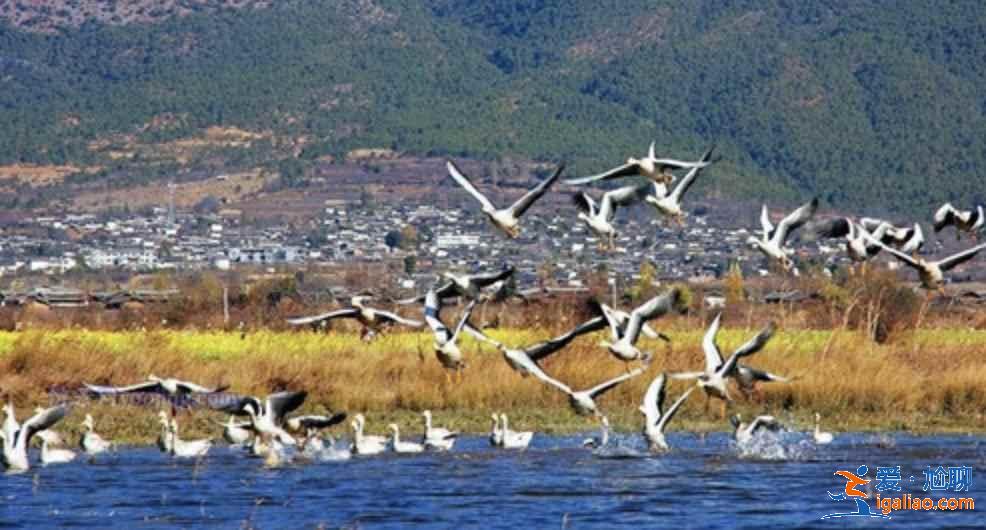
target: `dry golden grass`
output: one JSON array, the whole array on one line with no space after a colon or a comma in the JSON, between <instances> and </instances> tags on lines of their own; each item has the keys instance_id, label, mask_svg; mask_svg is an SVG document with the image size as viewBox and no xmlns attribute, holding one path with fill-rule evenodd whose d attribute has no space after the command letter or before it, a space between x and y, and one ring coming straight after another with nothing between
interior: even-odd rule
<instances>
[{"instance_id":1,"label":"dry golden grass","mask_svg":"<svg viewBox=\"0 0 986 530\"><path fill-rule=\"evenodd\" d=\"M107 332L74 329L54 332L35 331L0 333L0 392L13 400L21 413L48 402L48 391L78 389L83 382L122 385L142 380L149 374L182 378L208 385L227 384L237 393L260 395L283 389L304 389L310 393L304 411L342 410L367 413L372 431L390 421L418 425L417 412L431 408L444 425L475 432L486 430L489 411L510 411L516 424L550 432L592 429L594 424L571 413L563 395L531 378L523 378L510 370L493 348L468 340L463 344L469 366L459 375L448 376L435 359L427 333L392 333L366 345L353 333L316 334L309 332L261 331L247 334L191 331ZM821 411L827 428L838 430L873 429L903 429L923 431L986 431L986 332L964 329L924 329L906 332L890 344L879 345L856 331L781 330L764 350L748 361L750 365L798 378L794 383L762 385L762 394L753 400L738 399L730 409L747 414L768 412L805 427L813 411ZM701 340L704 323L698 317L672 319L661 324L674 341L669 349L656 340L644 343L657 354L648 372L600 398L601 407L621 429L639 429L638 403L651 379L662 371L695 370L702 366ZM600 335L580 337L570 347L545 362L546 371L577 389L586 388L627 369L597 345ZM155 408L94 403L82 400L60 429L73 434L86 410L95 413L98 430L115 439L149 443L156 435ZM676 420L673 429L725 429L728 423L720 419L718 401L707 408L704 396L696 392ZM523 345L549 337L553 332L530 329L500 329L489 333L507 344ZM184 417L183 433L191 437L219 431L210 421L219 415L196 411ZM723 350L729 352L757 331L762 322L723 329L719 339ZM671 397L687 388L686 382L673 382Z\"/></svg>"}]
</instances>

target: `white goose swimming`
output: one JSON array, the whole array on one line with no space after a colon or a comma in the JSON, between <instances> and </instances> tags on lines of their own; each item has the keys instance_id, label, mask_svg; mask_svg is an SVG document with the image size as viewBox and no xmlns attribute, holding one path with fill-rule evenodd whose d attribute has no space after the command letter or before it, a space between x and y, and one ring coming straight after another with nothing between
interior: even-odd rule
<instances>
[{"instance_id":1,"label":"white goose swimming","mask_svg":"<svg viewBox=\"0 0 986 530\"><path fill-rule=\"evenodd\" d=\"M717 343L717 335L720 328L722 313L716 316L704 337L702 345L705 357L705 368L703 372L685 372L669 374L672 379L697 379L698 384L708 396L718 398L725 402L732 401L728 393L726 384L728 379L736 376L736 368L738 360L743 357L751 355L761 350L771 338L776 329L776 325L772 322L752 339L735 350L729 358L724 361Z\"/></svg>"},{"instance_id":2,"label":"white goose swimming","mask_svg":"<svg viewBox=\"0 0 986 530\"><path fill-rule=\"evenodd\" d=\"M80 446L85 453L89 455L96 455L107 451L112 448L112 444L104 439L94 431L94 421L91 414L86 414L83 424L84 430L80 437Z\"/></svg>"},{"instance_id":3,"label":"white goose swimming","mask_svg":"<svg viewBox=\"0 0 986 530\"><path fill-rule=\"evenodd\" d=\"M427 292L424 310L424 320L431 329L434 337L433 347L437 358L443 367L449 370L457 371L465 368L466 364L458 344L458 340L462 331L466 326L472 311L476 304L475 300L470 302L463 313L454 331L450 330L440 319L441 303L435 291L434 290Z\"/></svg>"},{"instance_id":4,"label":"white goose swimming","mask_svg":"<svg viewBox=\"0 0 986 530\"><path fill-rule=\"evenodd\" d=\"M206 387L194 383L173 378L161 378L154 375L149 375L146 381L123 387L103 386L83 383L89 393L97 397L108 396L131 393L153 393L171 397L187 396L193 394L210 394L222 392L228 389L228 385L216 387Z\"/></svg>"},{"instance_id":5,"label":"white goose swimming","mask_svg":"<svg viewBox=\"0 0 986 530\"><path fill-rule=\"evenodd\" d=\"M937 261L929 261L919 257L914 257L896 249L891 248L872 238L871 241L879 245L886 251L903 263L909 266L917 271L922 285L926 289L943 291L944 273L972 259L985 248L986 244L981 244Z\"/></svg>"},{"instance_id":6,"label":"white goose swimming","mask_svg":"<svg viewBox=\"0 0 986 530\"><path fill-rule=\"evenodd\" d=\"M672 404L665 410L663 409L666 393L666 376L663 372L655 378L649 386L643 398L643 402L639 409L644 416L643 435L651 452L658 452L670 450L664 434L667 425L694 389L694 387L687 390Z\"/></svg>"},{"instance_id":7,"label":"white goose swimming","mask_svg":"<svg viewBox=\"0 0 986 530\"><path fill-rule=\"evenodd\" d=\"M640 334L645 321L665 315L672 310L680 295L680 289L674 288L667 292L655 297L633 310L625 326L621 325L619 320L613 313L612 309L604 304L593 302L594 306L599 310L606 319L609 325L611 333L611 342L603 341L599 344L605 348L617 358L626 362L637 360L649 363L652 357L650 352L643 352L635 345Z\"/></svg>"},{"instance_id":8,"label":"white goose swimming","mask_svg":"<svg viewBox=\"0 0 986 530\"><path fill-rule=\"evenodd\" d=\"M293 446L297 445L297 441L284 428L286 415L300 407L308 396L306 391L284 391L269 395L264 401L252 396L242 397L237 400L215 406L214 409L239 416L249 416L253 431L258 435L268 434L276 438L278 442L284 445Z\"/></svg>"},{"instance_id":9,"label":"white goose swimming","mask_svg":"<svg viewBox=\"0 0 986 530\"><path fill-rule=\"evenodd\" d=\"M810 202L799 207L780 221L776 227L771 223L767 205L763 206L761 214L762 238L751 236L747 241L751 246L758 250L770 259L780 263L784 270L797 275L798 272L793 261L790 256L795 252L785 246L785 242L794 230L800 227L812 218L818 206L818 199L814 198Z\"/></svg>"},{"instance_id":10,"label":"white goose swimming","mask_svg":"<svg viewBox=\"0 0 986 530\"><path fill-rule=\"evenodd\" d=\"M422 439L424 447L431 450L446 451L451 450L459 434L459 433L445 428L432 426L432 414L430 410L426 410L421 413L424 420L424 431Z\"/></svg>"},{"instance_id":11,"label":"white goose swimming","mask_svg":"<svg viewBox=\"0 0 986 530\"><path fill-rule=\"evenodd\" d=\"M731 416L730 421L734 428L734 439L739 444L744 444L748 443L761 432L768 431L778 431L784 428L773 416L767 415L762 415L758 416L748 424L743 423L740 414Z\"/></svg>"},{"instance_id":12,"label":"white goose swimming","mask_svg":"<svg viewBox=\"0 0 986 530\"><path fill-rule=\"evenodd\" d=\"M511 238L517 238L520 233L519 221L521 216L541 197L558 178L564 169L564 164L560 165L551 176L541 182L507 208L497 209L488 198L481 193L466 176L461 173L454 163L447 161L447 168L451 177L480 203L483 212L495 226Z\"/></svg>"},{"instance_id":13,"label":"white goose swimming","mask_svg":"<svg viewBox=\"0 0 986 530\"><path fill-rule=\"evenodd\" d=\"M978 239L978 232L986 223L986 217L983 206L977 206L975 210L958 210L950 203L945 203L936 212L934 216L934 231L937 233L950 225L956 227L956 238L960 239L962 231L972 234L973 238Z\"/></svg>"},{"instance_id":14,"label":"white goose swimming","mask_svg":"<svg viewBox=\"0 0 986 530\"><path fill-rule=\"evenodd\" d=\"M491 431L489 437L490 445L494 447L502 447L503 441L503 432L500 426L500 421L499 416L494 412L491 416Z\"/></svg>"},{"instance_id":15,"label":"white goose swimming","mask_svg":"<svg viewBox=\"0 0 986 530\"><path fill-rule=\"evenodd\" d=\"M41 453L40 458L42 465L68 463L76 459L76 453L67 449L49 447L52 445L61 443L60 437L52 431L45 430L37 433L37 435L42 441Z\"/></svg>"},{"instance_id":16,"label":"white goose swimming","mask_svg":"<svg viewBox=\"0 0 986 530\"><path fill-rule=\"evenodd\" d=\"M60 405L40 411L22 424L12 437L8 437L5 432L0 431L0 438L3 442L2 447L1 460L6 469L17 472L26 471L30 468L27 450L33 436L53 426L65 416L69 407L65 405Z\"/></svg>"},{"instance_id":17,"label":"white goose swimming","mask_svg":"<svg viewBox=\"0 0 986 530\"><path fill-rule=\"evenodd\" d=\"M357 414L351 424L352 429L354 434L351 449L353 454L362 455L374 455L382 453L387 449L388 441L385 437L373 435L364 435L365 419L362 414Z\"/></svg>"},{"instance_id":18,"label":"white goose swimming","mask_svg":"<svg viewBox=\"0 0 986 530\"><path fill-rule=\"evenodd\" d=\"M608 445L610 427L608 419L606 416L602 416L600 420L600 435L598 438L592 437L583 440L582 447L593 449L600 449Z\"/></svg>"},{"instance_id":19,"label":"white goose swimming","mask_svg":"<svg viewBox=\"0 0 986 530\"><path fill-rule=\"evenodd\" d=\"M597 235L607 240L608 244L603 247L612 250L615 246L616 229L612 222L618 206L626 206L647 196L649 185L632 185L615 189L604 193L598 206L594 200L585 192L577 192L573 197L576 205L580 211L577 216Z\"/></svg>"},{"instance_id":20,"label":"white goose swimming","mask_svg":"<svg viewBox=\"0 0 986 530\"><path fill-rule=\"evenodd\" d=\"M701 164L691 168L684 178L676 184L673 190L669 194L667 184L653 183L653 193L646 196L644 200L656 209L659 213L670 217L682 225L685 214L682 208L682 199L684 195L693 184L704 167L711 163L711 156L715 146L705 152L699 162Z\"/></svg>"},{"instance_id":21,"label":"white goose swimming","mask_svg":"<svg viewBox=\"0 0 986 530\"><path fill-rule=\"evenodd\" d=\"M820 445L829 444L833 441L834 436L828 432L824 432L820 430L820 414L816 412L814 415L815 417L815 424L813 434L813 439L815 443Z\"/></svg>"},{"instance_id":22,"label":"white goose swimming","mask_svg":"<svg viewBox=\"0 0 986 530\"><path fill-rule=\"evenodd\" d=\"M398 324L414 328L421 328L424 324L419 321L404 318L395 313L374 308L364 305L373 297L361 295L350 298L350 307L311 316L290 318L286 319L287 323L293 326L312 325L340 318L351 318L357 320L363 327L361 338L368 340L380 332L384 325Z\"/></svg>"},{"instance_id":23,"label":"white goose swimming","mask_svg":"<svg viewBox=\"0 0 986 530\"><path fill-rule=\"evenodd\" d=\"M420 453L424 451L424 445L418 443L403 441L400 438L399 428L396 424L392 423L387 426L391 432L390 446L393 452L405 454L416 453Z\"/></svg>"},{"instance_id":24,"label":"white goose swimming","mask_svg":"<svg viewBox=\"0 0 986 530\"><path fill-rule=\"evenodd\" d=\"M213 443L211 439L203 439L191 441L182 440L179 436L179 430L176 418L172 418L170 422L170 427L169 431L170 437L170 454L175 457L182 458L193 458L205 456L210 449Z\"/></svg>"},{"instance_id":25,"label":"white goose swimming","mask_svg":"<svg viewBox=\"0 0 986 530\"><path fill-rule=\"evenodd\" d=\"M668 184L675 180L671 170L701 168L707 166L709 161L698 161L692 162L666 158L656 158L656 142L651 142L647 156L641 159L628 158L626 164L596 175L566 180L565 183L571 185L581 185L596 181L638 175L646 177L656 183Z\"/></svg>"},{"instance_id":26,"label":"white goose swimming","mask_svg":"<svg viewBox=\"0 0 986 530\"><path fill-rule=\"evenodd\" d=\"M512 431L509 427L509 423L506 414L502 413L499 416L501 427L502 440L500 446L505 449L512 449L521 450L525 449L529 446L534 435L533 431Z\"/></svg>"}]
</instances>

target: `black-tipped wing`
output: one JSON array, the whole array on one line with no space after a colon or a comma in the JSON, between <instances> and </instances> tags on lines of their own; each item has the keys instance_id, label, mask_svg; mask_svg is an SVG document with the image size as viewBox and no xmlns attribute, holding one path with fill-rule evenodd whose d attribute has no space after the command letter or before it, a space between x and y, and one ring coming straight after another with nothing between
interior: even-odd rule
<instances>
[{"instance_id":1,"label":"black-tipped wing","mask_svg":"<svg viewBox=\"0 0 986 530\"><path fill-rule=\"evenodd\" d=\"M671 195L674 201L679 203L684 195L694 183L702 169L710 162L712 154L715 148L715 144L705 152L700 160L701 166L696 166L690 169L686 175L676 186Z\"/></svg>"},{"instance_id":2,"label":"black-tipped wing","mask_svg":"<svg viewBox=\"0 0 986 530\"><path fill-rule=\"evenodd\" d=\"M165 393L159 382L152 381L148 381L127 386L121 387L103 386L84 383L83 384L89 393L96 396L113 395L127 393Z\"/></svg>"},{"instance_id":3,"label":"black-tipped wing","mask_svg":"<svg viewBox=\"0 0 986 530\"><path fill-rule=\"evenodd\" d=\"M607 324L603 317L595 317L564 334L547 341L546 341L524 349L530 359L537 362L560 350L566 346L575 338L580 335L605 328Z\"/></svg>"},{"instance_id":4,"label":"black-tipped wing","mask_svg":"<svg viewBox=\"0 0 986 530\"><path fill-rule=\"evenodd\" d=\"M951 203L944 203L936 212L933 219L934 223L933 226L936 233L948 226L955 223L956 210Z\"/></svg>"},{"instance_id":5,"label":"black-tipped wing","mask_svg":"<svg viewBox=\"0 0 986 530\"><path fill-rule=\"evenodd\" d=\"M307 391L285 391L272 394L267 398L267 402L268 410L272 417L274 423L280 425L283 421L285 416L298 408L303 404L307 397Z\"/></svg>"},{"instance_id":6,"label":"black-tipped wing","mask_svg":"<svg viewBox=\"0 0 986 530\"><path fill-rule=\"evenodd\" d=\"M665 411L663 413L657 425L659 430L663 432L665 430L666 426L676 414L680 408L695 388L694 386L685 392Z\"/></svg>"},{"instance_id":7,"label":"black-tipped wing","mask_svg":"<svg viewBox=\"0 0 986 530\"><path fill-rule=\"evenodd\" d=\"M487 197L481 193L465 175L461 173L456 165L452 161L447 161L447 169L451 177L480 203L484 209L495 210L495 206L491 203Z\"/></svg>"},{"instance_id":8,"label":"black-tipped wing","mask_svg":"<svg viewBox=\"0 0 986 530\"><path fill-rule=\"evenodd\" d=\"M307 415L291 418L291 422L298 422L302 429L324 429L341 423L346 420L347 415L344 411L331 416L313 415Z\"/></svg>"},{"instance_id":9,"label":"black-tipped wing","mask_svg":"<svg viewBox=\"0 0 986 530\"><path fill-rule=\"evenodd\" d=\"M958 253L944 259L938 261L938 265L944 272L972 259L981 251L986 248L986 244L981 244Z\"/></svg>"},{"instance_id":10,"label":"black-tipped wing","mask_svg":"<svg viewBox=\"0 0 986 530\"><path fill-rule=\"evenodd\" d=\"M645 371L641 368L638 368L630 372L623 374L615 378L598 385L588 390L587 392L593 399L606 393L620 384L641 374Z\"/></svg>"},{"instance_id":11,"label":"black-tipped wing","mask_svg":"<svg viewBox=\"0 0 986 530\"><path fill-rule=\"evenodd\" d=\"M565 180L565 183L569 185L581 185L600 180L606 180L623 177L640 175L638 164L625 164L605 172L591 176Z\"/></svg>"},{"instance_id":12,"label":"black-tipped wing","mask_svg":"<svg viewBox=\"0 0 986 530\"><path fill-rule=\"evenodd\" d=\"M631 343L635 342L639 336L644 322L662 316L672 310L680 295L680 291L675 288L663 294L656 296L641 306L632 311L627 326L625 334L629 339Z\"/></svg>"},{"instance_id":13,"label":"black-tipped wing","mask_svg":"<svg viewBox=\"0 0 986 530\"><path fill-rule=\"evenodd\" d=\"M31 439L36 433L50 428L63 419L68 412L68 405L63 404L40 411L22 424L17 435L19 439L18 441L23 440L23 446L27 447ZM12 440L8 443L15 444L16 442Z\"/></svg>"},{"instance_id":14,"label":"black-tipped wing","mask_svg":"<svg viewBox=\"0 0 986 530\"><path fill-rule=\"evenodd\" d=\"M752 339L738 348L717 371L725 377L734 373L737 363L739 359L753 354L761 350L771 338L776 330L776 325L772 322Z\"/></svg>"},{"instance_id":15,"label":"black-tipped wing","mask_svg":"<svg viewBox=\"0 0 986 530\"><path fill-rule=\"evenodd\" d=\"M816 237L823 238L843 238L850 234L852 222L849 218L841 217L820 222L813 225L811 230Z\"/></svg>"},{"instance_id":16,"label":"black-tipped wing","mask_svg":"<svg viewBox=\"0 0 986 530\"><path fill-rule=\"evenodd\" d=\"M566 165L562 164L557 167L555 171L551 176L540 183L519 199L514 204L510 206L510 212L516 217L520 217L542 196L543 196L553 183L558 179Z\"/></svg>"},{"instance_id":17,"label":"black-tipped wing","mask_svg":"<svg viewBox=\"0 0 986 530\"><path fill-rule=\"evenodd\" d=\"M811 219L817 210L819 203L818 198L813 198L810 202L798 208L791 213L779 222L775 231L771 239L779 246L783 245L793 231L799 228Z\"/></svg>"},{"instance_id":18,"label":"black-tipped wing","mask_svg":"<svg viewBox=\"0 0 986 530\"><path fill-rule=\"evenodd\" d=\"M470 281L480 288L483 288L508 278L514 274L515 270L514 266L508 266L502 270L494 273L478 274L469 276Z\"/></svg>"},{"instance_id":19,"label":"black-tipped wing","mask_svg":"<svg viewBox=\"0 0 986 530\"><path fill-rule=\"evenodd\" d=\"M360 313L358 309L348 308L329 312L317 315L305 317L299 317L287 318L286 321L291 325L304 325L339 318L348 318L353 317Z\"/></svg>"},{"instance_id":20,"label":"black-tipped wing","mask_svg":"<svg viewBox=\"0 0 986 530\"><path fill-rule=\"evenodd\" d=\"M579 192L572 195L573 202L578 209L590 216L596 216L596 203L586 192Z\"/></svg>"},{"instance_id":21,"label":"black-tipped wing","mask_svg":"<svg viewBox=\"0 0 986 530\"><path fill-rule=\"evenodd\" d=\"M374 310L375 316L383 320L415 328L419 328L424 326L424 323L416 320L408 319L402 317L394 313L381 310Z\"/></svg>"}]
</instances>

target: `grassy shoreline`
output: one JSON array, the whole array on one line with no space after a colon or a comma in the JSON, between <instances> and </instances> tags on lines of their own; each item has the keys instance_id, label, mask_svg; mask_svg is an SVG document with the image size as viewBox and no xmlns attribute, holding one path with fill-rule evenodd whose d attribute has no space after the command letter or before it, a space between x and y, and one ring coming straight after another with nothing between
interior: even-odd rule
<instances>
[{"instance_id":1,"label":"grassy shoreline","mask_svg":"<svg viewBox=\"0 0 986 530\"><path fill-rule=\"evenodd\" d=\"M53 331L0 332L0 396L12 398L22 419L35 407L48 403L49 389L77 389L82 382L124 384L140 381L149 374L186 378L207 385L226 383L237 393L264 395L275 389L304 389L310 393L303 411L341 410L366 413L370 432L381 433L392 420L415 432L420 426L419 412L429 407L442 425L472 433L488 432L490 412L506 411L513 427L549 433L569 433L596 430L594 422L571 414L563 395L530 378L523 378L508 369L495 349L467 340L463 349L469 365L460 377L449 378L435 359L426 333L393 333L366 345L353 333L316 334L305 332L258 331L242 336L238 333L187 331L110 332L69 329ZM737 391L729 411L747 415L772 413L798 429L807 430L814 411L822 413L824 429L835 431L906 431L920 433L986 433L986 330L932 328L906 332L889 344L877 345L855 331L782 330L748 364L799 379L789 384L765 384L759 397L747 401ZM601 398L600 405L618 431L639 431L641 420L636 408L650 380L662 371L693 370L702 366L701 327L675 320L663 329L674 339L670 348L655 340L643 343L656 354L649 371ZM58 429L74 440L86 411L96 416L97 432L125 444L149 444L157 437L156 407L115 406L83 400ZM546 371L575 387L584 388L624 371L626 367L597 346L599 336L586 336L545 362ZM704 395L695 392L672 424L671 431L712 431L728 429L717 401L706 406ZM181 414L183 437L219 436L218 413L199 411ZM503 329L489 331L494 338L516 346L553 336L551 330ZM722 350L729 352L758 330L730 327L719 334ZM674 382L668 392L671 399L689 387L686 382Z\"/></svg>"}]
</instances>

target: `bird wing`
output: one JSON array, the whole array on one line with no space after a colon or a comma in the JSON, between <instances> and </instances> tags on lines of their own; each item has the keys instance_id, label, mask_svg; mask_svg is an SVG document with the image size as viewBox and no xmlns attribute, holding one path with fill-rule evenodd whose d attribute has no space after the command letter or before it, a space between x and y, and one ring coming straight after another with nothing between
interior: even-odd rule
<instances>
[{"instance_id":1,"label":"bird wing","mask_svg":"<svg viewBox=\"0 0 986 530\"><path fill-rule=\"evenodd\" d=\"M821 238L841 238L849 235L853 226L852 221L848 218L844 217L840 217L815 224L811 227L815 236Z\"/></svg>"},{"instance_id":2,"label":"bird wing","mask_svg":"<svg viewBox=\"0 0 986 530\"><path fill-rule=\"evenodd\" d=\"M347 308L328 312L313 316L288 318L286 320L289 325L303 325L310 324L321 321L330 320L336 318L346 318L355 316L360 312L356 309L352 308Z\"/></svg>"},{"instance_id":3,"label":"bird wing","mask_svg":"<svg viewBox=\"0 0 986 530\"><path fill-rule=\"evenodd\" d=\"M502 270L494 273L478 274L469 276L470 281L475 284L480 288L482 288L507 278L514 274L515 270L514 266L509 266Z\"/></svg>"},{"instance_id":4,"label":"bird wing","mask_svg":"<svg viewBox=\"0 0 986 530\"><path fill-rule=\"evenodd\" d=\"M869 242L878 246L883 250L891 254L899 260L912 267L919 270L923 269L923 265L909 255L891 247L887 246L866 234L864 236Z\"/></svg>"},{"instance_id":5,"label":"bird wing","mask_svg":"<svg viewBox=\"0 0 986 530\"><path fill-rule=\"evenodd\" d=\"M643 373L644 372L643 368L638 368L630 372L622 374L619 376L596 386L588 390L587 393L594 399L598 396L600 396L611 390L620 384Z\"/></svg>"},{"instance_id":6,"label":"bird wing","mask_svg":"<svg viewBox=\"0 0 986 530\"><path fill-rule=\"evenodd\" d=\"M945 203L935 212L933 220L934 222L934 232L938 232L947 226L954 223L957 212L951 203Z\"/></svg>"},{"instance_id":7,"label":"bird wing","mask_svg":"<svg viewBox=\"0 0 986 530\"><path fill-rule=\"evenodd\" d=\"M772 241L780 248L792 232L803 225L813 217L818 207L819 202L817 198L813 198L809 203L803 205L792 212L780 221L772 237Z\"/></svg>"},{"instance_id":8,"label":"bird wing","mask_svg":"<svg viewBox=\"0 0 986 530\"><path fill-rule=\"evenodd\" d=\"M611 337L614 342L620 339L622 328L620 320L613 310L607 306L594 299L590 299L588 303L590 307L595 314L603 316L610 328L611 333Z\"/></svg>"},{"instance_id":9,"label":"bird wing","mask_svg":"<svg viewBox=\"0 0 986 530\"><path fill-rule=\"evenodd\" d=\"M773 224L770 219L769 212L766 204L764 204L762 208L760 220L763 232L763 236L764 240L770 240L775 229Z\"/></svg>"},{"instance_id":10,"label":"bird wing","mask_svg":"<svg viewBox=\"0 0 986 530\"><path fill-rule=\"evenodd\" d=\"M581 185L600 180L606 180L623 177L639 175L639 165L635 164L625 164L602 173L586 177L565 180L565 184L572 185Z\"/></svg>"},{"instance_id":11,"label":"bird wing","mask_svg":"<svg viewBox=\"0 0 986 530\"><path fill-rule=\"evenodd\" d=\"M671 289L671 290L655 297L632 311L627 325L625 334L629 339L631 343L635 342L639 336L643 323L648 320L661 316L669 312L673 307L680 295L679 289Z\"/></svg>"},{"instance_id":12,"label":"bird wing","mask_svg":"<svg viewBox=\"0 0 986 530\"><path fill-rule=\"evenodd\" d=\"M944 271L949 270L973 258L981 251L986 248L986 244L981 244L948 257L937 262L938 266Z\"/></svg>"},{"instance_id":13,"label":"bird wing","mask_svg":"<svg viewBox=\"0 0 986 530\"><path fill-rule=\"evenodd\" d=\"M425 325L423 322L402 317L392 312L374 309L377 316L383 319L403 325L415 328L419 328Z\"/></svg>"},{"instance_id":14,"label":"bird wing","mask_svg":"<svg viewBox=\"0 0 986 530\"><path fill-rule=\"evenodd\" d=\"M478 190L467 177L462 174L454 163L448 160L447 165L447 169L451 177L462 187L475 198L478 200L484 209L495 210L495 206L491 203L487 197L480 192Z\"/></svg>"},{"instance_id":15,"label":"bird wing","mask_svg":"<svg viewBox=\"0 0 986 530\"><path fill-rule=\"evenodd\" d=\"M459 335L465 326L468 321L475 306L477 302L476 300L470 301L462 315L454 331L452 339L453 342L458 339Z\"/></svg>"},{"instance_id":16,"label":"bird wing","mask_svg":"<svg viewBox=\"0 0 986 530\"><path fill-rule=\"evenodd\" d=\"M504 345L488 336L468 322L466 322L463 328L464 331L475 338L476 340L490 344L499 349Z\"/></svg>"},{"instance_id":17,"label":"bird wing","mask_svg":"<svg viewBox=\"0 0 986 530\"><path fill-rule=\"evenodd\" d=\"M425 297L425 303L424 318L426 323L436 335L447 333L448 329L440 318L440 313L441 307L438 295L435 290L429 290Z\"/></svg>"},{"instance_id":18,"label":"bird wing","mask_svg":"<svg viewBox=\"0 0 986 530\"><path fill-rule=\"evenodd\" d=\"M910 231L911 234L907 241L901 246L900 250L905 253L910 253L915 252L923 246L925 240L924 239L923 230L919 223L915 223L914 228Z\"/></svg>"},{"instance_id":19,"label":"bird wing","mask_svg":"<svg viewBox=\"0 0 986 530\"><path fill-rule=\"evenodd\" d=\"M342 423L347 418L347 414L345 412L342 412L331 415L333 416L309 415L298 416L290 419L299 422L303 429L313 428L318 429L323 429Z\"/></svg>"},{"instance_id":20,"label":"bird wing","mask_svg":"<svg viewBox=\"0 0 986 530\"><path fill-rule=\"evenodd\" d=\"M705 358L705 374L713 374L718 368L724 364L719 346L718 345L716 339L721 323L721 313L719 313L713 321L704 336L702 345Z\"/></svg>"},{"instance_id":21,"label":"bird wing","mask_svg":"<svg viewBox=\"0 0 986 530\"><path fill-rule=\"evenodd\" d=\"M681 199L683 196L693 184L699 173L709 162L716 146L712 146L705 152L699 162L700 165L695 165L676 186L671 194L673 201L680 204Z\"/></svg>"},{"instance_id":22,"label":"bird wing","mask_svg":"<svg viewBox=\"0 0 986 530\"><path fill-rule=\"evenodd\" d=\"M755 381L775 382L789 382L793 379L747 366L743 366L752 376Z\"/></svg>"},{"instance_id":23,"label":"bird wing","mask_svg":"<svg viewBox=\"0 0 986 530\"><path fill-rule=\"evenodd\" d=\"M532 361L537 362L558 351L567 345L576 337L583 334L602 329L607 325L604 317L596 317L583 323L564 334L544 342L539 343L524 350Z\"/></svg>"},{"instance_id":24,"label":"bird wing","mask_svg":"<svg viewBox=\"0 0 986 530\"><path fill-rule=\"evenodd\" d=\"M668 374L669 378L677 380L685 380L696 379L706 374L705 372L673 372Z\"/></svg>"},{"instance_id":25,"label":"bird wing","mask_svg":"<svg viewBox=\"0 0 986 530\"><path fill-rule=\"evenodd\" d=\"M596 215L596 209L597 207L595 202L586 192L578 192L573 194L573 201L577 208L591 217ZM603 204L606 205L606 198L604 194L603 199Z\"/></svg>"},{"instance_id":26,"label":"bird wing","mask_svg":"<svg viewBox=\"0 0 986 530\"><path fill-rule=\"evenodd\" d=\"M887 222L877 218L864 217L859 220L859 224L871 232L877 229L881 225Z\"/></svg>"},{"instance_id":27,"label":"bird wing","mask_svg":"<svg viewBox=\"0 0 986 530\"><path fill-rule=\"evenodd\" d=\"M301 406L307 397L307 391L284 391L269 395L266 400L268 413L269 412L275 425L281 425L285 416Z\"/></svg>"},{"instance_id":28,"label":"bird wing","mask_svg":"<svg viewBox=\"0 0 986 530\"><path fill-rule=\"evenodd\" d=\"M98 395L110 395L126 393L145 392L156 392L161 393L163 390L160 383L153 381L144 382L122 387L103 386L84 383L83 384L90 393Z\"/></svg>"},{"instance_id":29,"label":"bird wing","mask_svg":"<svg viewBox=\"0 0 986 530\"><path fill-rule=\"evenodd\" d=\"M551 176L544 180L520 198L512 205L510 206L509 210L513 216L518 218L524 214L539 198L545 194L550 187L559 177L565 168L565 164L560 164Z\"/></svg>"},{"instance_id":30,"label":"bird wing","mask_svg":"<svg viewBox=\"0 0 986 530\"><path fill-rule=\"evenodd\" d=\"M522 362L529 373L542 382L557 389L562 392L568 395L574 394L573 393L572 389L567 385L549 376L535 363L532 360L530 363Z\"/></svg>"},{"instance_id":31,"label":"bird wing","mask_svg":"<svg viewBox=\"0 0 986 530\"><path fill-rule=\"evenodd\" d=\"M727 377L734 373L736 365L739 359L753 354L762 349L772 336L776 329L776 325L772 322L752 339L738 348L717 371L722 377Z\"/></svg>"},{"instance_id":32,"label":"bird wing","mask_svg":"<svg viewBox=\"0 0 986 530\"><path fill-rule=\"evenodd\" d=\"M607 192L603 195L599 213L607 220L611 220L615 213L616 206L624 206L641 199L647 195L651 187L649 183L642 185L633 185L621 187Z\"/></svg>"},{"instance_id":33,"label":"bird wing","mask_svg":"<svg viewBox=\"0 0 986 530\"><path fill-rule=\"evenodd\" d=\"M773 431L780 430L782 427L781 423L774 417L769 415L760 415L753 419L748 428L751 433L753 433L761 429L771 430Z\"/></svg>"},{"instance_id":34,"label":"bird wing","mask_svg":"<svg viewBox=\"0 0 986 530\"><path fill-rule=\"evenodd\" d=\"M186 393L205 393L203 394L223 392L228 389L230 385L225 385L213 388L204 387L195 383L183 381L178 381L176 385Z\"/></svg>"},{"instance_id":35,"label":"bird wing","mask_svg":"<svg viewBox=\"0 0 986 530\"><path fill-rule=\"evenodd\" d=\"M662 415L657 425L659 431L663 432L670 421L676 414L684 402L695 389L695 387L692 387L682 394Z\"/></svg>"},{"instance_id":36,"label":"bird wing","mask_svg":"<svg viewBox=\"0 0 986 530\"><path fill-rule=\"evenodd\" d=\"M640 410L645 414L647 425L657 424L660 419L662 409L666 393L666 375L662 373L653 379L645 392Z\"/></svg>"},{"instance_id":37,"label":"bird wing","mask_svg":"<svg viewBox=\"0 0 986 530\"><path fill-rule=\"evenodd\" d=\"M10 442L15 444L19 441L26 448L34 435L51 427L61 420L68 413L68 405L64 404L42 410L23 423L17 435L18 439Z\"/></svg>"}]
</instances>

